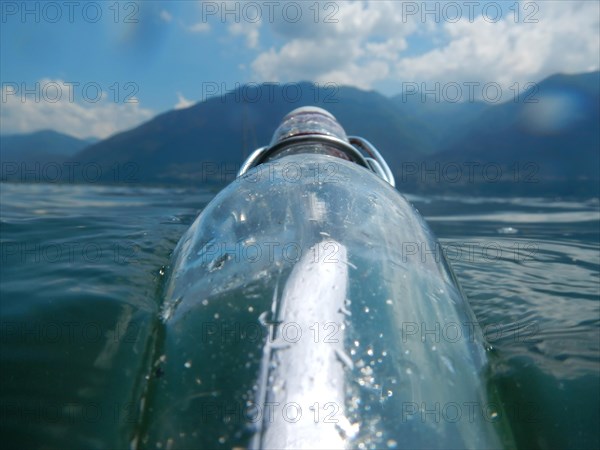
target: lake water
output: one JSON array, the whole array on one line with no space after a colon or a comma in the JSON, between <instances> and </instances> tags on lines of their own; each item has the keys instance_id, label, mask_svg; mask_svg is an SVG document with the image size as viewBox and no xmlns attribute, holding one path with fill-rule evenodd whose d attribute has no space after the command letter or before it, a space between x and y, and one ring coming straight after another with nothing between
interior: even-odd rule
<instances>
[{"instance_id":1,"label":"lake water","mask_svg":"<svg viewBox=\"0 0 600 450\"><path fill-rule=\"evenodd\" d=\"M149 345L160 326L161 292L175 244L216 191L212 189L197 190L86 185L1 184L1 253L0 396L2 440L10 448L130 448L140 409L139 399L150 362ZM597 198L573 200L531 198L409 197L428 221L440 240L490 344L491 380L509 407L506 413L519 448L600 448L600 277L600 204Z\"/></svg>"}]
</instances>

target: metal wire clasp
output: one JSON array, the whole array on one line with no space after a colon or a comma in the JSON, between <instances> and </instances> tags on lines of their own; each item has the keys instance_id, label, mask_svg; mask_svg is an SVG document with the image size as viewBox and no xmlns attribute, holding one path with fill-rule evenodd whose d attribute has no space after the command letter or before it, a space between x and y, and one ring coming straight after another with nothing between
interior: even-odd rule
<instances>
[{"instance_id":1,"label":"metal wire clasp","mask_svg":"<svg viewBox=\"0 0 600 450\"><path fill-rule=\"evenodd\" d=\"M391 170L385 160L375 147L370 142L363 138L356 136L349 136L347 142L334 136L323 135L319 134L305 134L287 138L271 146L260 147L250 154L250 155L242 165L237 176L240 177L245 174L252 168L267 161L269 157L276 153L284 147L301 143L322 143L341 151L347 156L349 160L373 172L393 187L395 187L395 179Z\"/></svg>"}]
</instances>

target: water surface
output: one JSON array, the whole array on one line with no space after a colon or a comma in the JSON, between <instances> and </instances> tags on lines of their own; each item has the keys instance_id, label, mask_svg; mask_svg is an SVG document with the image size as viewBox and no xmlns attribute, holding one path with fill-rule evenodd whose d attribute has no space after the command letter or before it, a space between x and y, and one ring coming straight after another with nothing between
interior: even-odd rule
<instances>
[{"instance_id":1,"label":"water surface","mask_svg":"<svg viewBox=\"0 0 600 450\"><path fill-rule=\"evenodd\" d=\"M216 191L209 189L146 188L85 185L2 184L0 196L1 267L0 390L2 436L11 448L130 448L140 416L140 395L153 368L152 350L160 322L161 290L175 244ZM456 273L492 348L491 382L508 406L506 412L520 448L599 448L600 355L600 205L598 199L489 198L408 196L430 223ZM432 249L415 249L430 258Z\"/></svg>"}]
</instances>

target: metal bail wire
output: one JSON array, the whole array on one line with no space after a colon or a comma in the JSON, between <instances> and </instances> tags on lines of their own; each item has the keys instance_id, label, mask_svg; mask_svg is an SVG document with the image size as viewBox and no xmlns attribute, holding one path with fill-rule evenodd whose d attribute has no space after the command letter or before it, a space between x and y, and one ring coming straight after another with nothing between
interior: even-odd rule
<instances>
[{"instance_id":1,"label":"metal bail wire","mask_svg":"<svg viewBox=\"0 0 600 450\"><path fill-rule=\"evenodd\" d=\"M353 162L371 171L381 178L393 187L395 187L395 179L392 172L384 158L374 146L364 138L356 136L348 136L349 143L336 137L317 134L305 134L291 137L278 142L271 146L261 147L252 152L242 165L237 175L239 177L244 176L250 169L267 161L269 157L286 147L303 143L321 143L335 148L341 151Z\"/></svg>"}]
</instances>

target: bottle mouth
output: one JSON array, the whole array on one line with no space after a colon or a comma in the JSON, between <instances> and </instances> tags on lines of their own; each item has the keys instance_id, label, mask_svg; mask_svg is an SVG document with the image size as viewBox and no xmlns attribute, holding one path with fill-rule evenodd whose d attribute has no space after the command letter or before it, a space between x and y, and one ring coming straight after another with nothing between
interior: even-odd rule
<instances>
[{"instance_id":1,"label":"bottle mouth","mask_svg":"<svg viewBox=\"0 0 600 450\"><path fill-rule=\"evenodd\" d=\"M296 115L301 114L320 114L324 116L328 117L336 122L336 118L328 111L322 108L314 106L304 106L295 109L290 112L285 116L283 120Z\"/></svg>"},{"instance_id":2,"label":"bottle mouth","mask_svg":"<svg viewBox=\"0 0 600 450\"><path fill-rule=\"evenodd\" d=\"M270 145L271 147L296 136L316 135L319 136L330 136L348 142L348 138L344 130L333 115L327 111L321 108L312 106L306 106L295 109L286 115L274 133Z\"/></svg>"},{"instance_id":3,"label":"bottle mouth","mask_svg":"<svg viewBox=\"0 0 600 450\"><path fill-rule=\"evenodd\" d=\"M293 110L285 116L274 133L268 148L263 156L262 163L294 154L311 154L315 153L328 155L365 165L363 160L351 145L344 129L330 112L315 106L305 106Z\"/></svg>"},{"instance_id":4,"label":"bottle mouth","mask_svg":"<svg viewBox=\"0 0 600 450\"><path fill-rule=\"evenodd\" d=\"M297 108L286 114L275 131L269 145L255 150L244 163L237 175L242 176L249 170L257 165L287 156L299 154L317 154L328 155L355 163L373 172L393 186L395 185L393 174L377 150L367 141L359 137L353 136L349 137L333 115L324 109L313 106L307 106Z\"/></svg>"}]
</instances>

